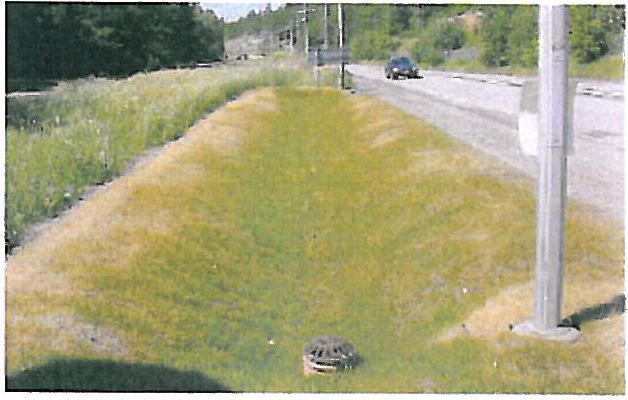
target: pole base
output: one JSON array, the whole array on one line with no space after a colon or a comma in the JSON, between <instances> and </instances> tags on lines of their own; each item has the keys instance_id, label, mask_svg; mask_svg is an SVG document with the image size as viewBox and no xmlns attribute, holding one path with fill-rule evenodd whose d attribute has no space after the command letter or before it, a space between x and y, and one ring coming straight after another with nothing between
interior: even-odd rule
<instances>
[{"instance_id":1,"label":"pole base","mask_svg":"<svg viewBox=\"0 0 628 400\"><path fill-rule=\"evenodd\" d=\"M572 344L578 341L581 336L581 332L574 328L570 327L558 327L549 330L538 328L533 320L527 320L513 326L512 332L518 335L527 336L548 340L568 343Z\"/></svg>"}]
</instances>

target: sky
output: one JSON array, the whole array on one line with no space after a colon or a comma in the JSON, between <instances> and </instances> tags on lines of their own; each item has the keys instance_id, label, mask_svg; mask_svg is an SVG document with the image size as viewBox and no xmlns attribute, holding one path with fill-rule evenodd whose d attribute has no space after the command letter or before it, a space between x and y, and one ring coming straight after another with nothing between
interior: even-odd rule
<instances>
[{"instance_id":1,"label":"sky","mask_svg":"<svg viewBox=\"0 0 628 400\"><path fill-rule=\"evenodd\" d=\"M241 17L246 16L250 10L254 10L258 11L264 9L267 3L237 3L233 2L225 3L210 3L200 2L201 8L213 10L218 17L224 17L226 22L235 21ZM274 10L285 3L271 3L271 8Z\"/></svg>"}]
</instances>

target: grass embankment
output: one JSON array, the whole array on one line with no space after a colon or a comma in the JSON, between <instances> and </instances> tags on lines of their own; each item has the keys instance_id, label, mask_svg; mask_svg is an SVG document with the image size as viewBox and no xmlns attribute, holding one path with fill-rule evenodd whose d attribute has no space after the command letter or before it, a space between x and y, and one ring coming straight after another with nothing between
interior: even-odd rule
<instances>
[{"instance_id":1,"label":"grass embankment","mask_svg":"<svg viewBox=\"0 0 628 400\"><path fill-rule=\"evenodd\" d=\"M167 142L180 136L199 118L246 90L262 86L310 83L314 77L307 69L290 67L287 63L266 61L247 63L210 69L174 70L145 74L141 73L124 80L79 80L61 84L46 96L10 99L8 105L7 150L7 215L6 236L9 247L19 243L28 224L54 216L81 197L88 186L108 181L119 174L127 163L147 148Z\"/></svg>"},{"instance_id":2,"label":"grass embankment","mask_svg":"<svg viewBox=\"0 0 628 400\"><path fill-rule=\"evenodd\" d=\"M574 78L587 79L618 80L623 80L624 74L623 56L619 56L606 56L593 62L586 64L581 64L571 61L569 65L569 75ZM453 71L457 71L477 73L488 73L508 75L529 76L538 75L537 68L517 66L491 67L486 66L478 60L447 60L444 64L430 68Z\"/></svg>"},{"instance_id":3,"label":"grass embankment","mask_svg":"<svg viewBox=\"0 0 628 400\"><path fill-rule=\"evenodd\" d=\"M54 232L47 232L8 261L7 346L9 385L28 386L110 388L146 387L144 367L126 363L158 364L164 381L182 382L178 390L217 387L240 391L533 392L623 392L623 332L621 316L582 324L583 339L574 346L514 337L507 326L524 318L531 309L535 207L533 187L514 178L505 167L456 143L432 127L378 101L329 90L301 89L264 89L213 114L157 158L150 161L62 219ZM623 290L621 229L588 218L585 208L571 206L567 225L565 315L604 301ZM362 362L350 372L336 376L302 376L301 346L314 335L341 335L356 344ZM111 378L129 371L119 387ZM200 382L188 380L201 372Z\"/></svg>"},{"instance_id":4,"label":"grass embankment","mask_svg":"<svg viewBox=\"0 0 628 400\"><path fill-rule=\"evenodd\" d=\"M605 56L591 63L579 65L575 64L570 64L570 74L573 76L596 79L615 80L624 80L624 62L623 58L620 54L619 56Z\"/></svg>"}]
</instances>

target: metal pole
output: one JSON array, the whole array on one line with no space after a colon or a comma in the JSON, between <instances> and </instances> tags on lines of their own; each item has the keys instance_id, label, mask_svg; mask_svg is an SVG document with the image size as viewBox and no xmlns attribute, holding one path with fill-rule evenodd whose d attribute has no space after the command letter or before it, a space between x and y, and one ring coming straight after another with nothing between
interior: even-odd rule
<instances>
[{"instance_id":1,"label":"metal pole","mask_svg":"<svg viewBox=\"0 0 628 400\"><path fill-rule=\"evenodd\" d=\"M566 145L570 126L568 108L568 71L567 10L565 6L540 5L539 24L539 93L538 97L539 121L539 171L537 201L536 257L534 304L534 318L515 327L515 331L537 335L552 339L572 341L578 338L578 330L567 328L557 328L560 321L563 281L564 226L566 202L566 186L567 172Z\"/></svg>"},{"instance_id":2,"label":"metal pole","mask_svg":"<svg viewBox=\"0 0 628 400\"><path fill-rule=\"evenodd\" d=\"M345 83L345 74L344 45L344 18L342 10L342 4L338 2L338 24L339 40L338 40L340 56L339 85L340 89L344 89Z\"/></svg>"},{"instance_id":3,"label":"metal pole","mask_svg":"<svg viewBox=\"0 0 628 400\"><path fill-rule=\"evenodd\" d=\"M324 29L324 34L323 38L324 38L323 48L326 50L328 47L328 5L326 2L324 5L324 24L323 31Z\"/></svg>"},{"instance_id":4,"label":"metal pole","mask_svg":"<svg viewBox=\"0 0 628 400\"><path fill-rule=\"evenodd\" d=\"M566 155L565 148L568 123L567 118L567 79L568 67L567 34L567 9L563 6L541 5L539 23L540 35L539 74L540 78L539 101L541 141L539 151L539 175L537 207L536 278L535 295L535 322L541 330L554 330L559 323L561 310L564 239L564 226L566 199Z\"/></svg>"}]
</instances>

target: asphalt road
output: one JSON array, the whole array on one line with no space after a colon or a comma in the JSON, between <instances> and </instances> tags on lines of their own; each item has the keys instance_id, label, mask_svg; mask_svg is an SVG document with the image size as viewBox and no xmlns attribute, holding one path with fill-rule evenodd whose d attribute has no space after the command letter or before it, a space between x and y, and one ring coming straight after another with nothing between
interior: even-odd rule
<instances>
[{"instance_id":1,"label":"asphalt road","mask_svg":"<svg viewBox=\"0 0 628 400\"><path fill-rule=\"evenodd\" d=\"M519 141L518 124L521 89L511 78L496 76L445 73L438 71L425 71L425 79L392 81L385 78L382 66L348 65L347 69L353 76L354 85L358 93L377 96L434 125L451 136L498 158L529 177L536 179L538 168L536 157L523 154ZM624 106L622 85L617 83L588 81L578 85L578 93L585 93L589 88L593 88L593 95L577 94L574 109L574 154L568 157L568 195L576 200L587 203L601 216L624 222Z\"/></svg>"}]
</instances>

